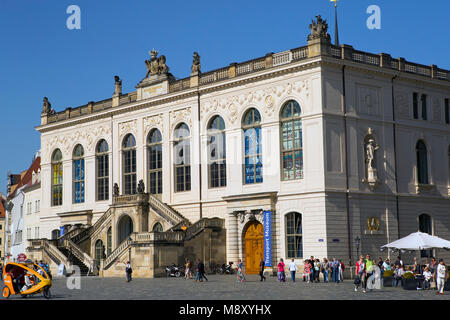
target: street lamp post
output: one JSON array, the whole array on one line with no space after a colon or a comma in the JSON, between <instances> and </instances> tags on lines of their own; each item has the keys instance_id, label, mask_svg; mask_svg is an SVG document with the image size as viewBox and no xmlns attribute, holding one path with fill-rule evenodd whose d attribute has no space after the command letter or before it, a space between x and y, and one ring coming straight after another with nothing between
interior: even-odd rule
<instances>
[{"instance_id":1,"label":"street lamp post","mask_svg":"<svg viewBox=\"0 0 450 320\"><path fill-rule=\"evenodd\" d=\"M359 252L360 242L361 240L359 236L358 236L354 239L356 246L356 261L360 260L359 259Z\"/></svg>"},{"instance_id":2,"label":"street lamp post","mask_svg":"<svg viewBox=\"0 0 450 320\"><path fill-rule=\"evenodd\" d=\"M131 242L132 240L130 236L128 239L130 243L129 252L129 261L131 265Z\"/></svg>"}]
</instances>

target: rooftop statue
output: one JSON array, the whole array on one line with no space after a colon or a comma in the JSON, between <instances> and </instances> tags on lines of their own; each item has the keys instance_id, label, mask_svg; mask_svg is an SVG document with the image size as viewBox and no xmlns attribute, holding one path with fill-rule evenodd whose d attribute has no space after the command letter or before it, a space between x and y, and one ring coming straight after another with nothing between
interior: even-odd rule
<instances>
[{"instance_id":1,"label":"rooftop statue","mask_svg":"<svg viewBox=\"0 0 450 320\"><path fill-rule=\"evenodd\" d=\"M150 53L150 60L145 60L146 68L147 66L147 70L146 79L150 76L155 75L167 74L169 70L169 68L166 64L166 58L163 54L159 57L157 57L158 52L157 51L153 49Z\"/></svg>"},{"instance_id":2,"label":"rooftop statue","mask_svg":"<svg viewBox=\"0 0 450 320\"><path fill-rule=\"evenodd\" d=\"M42 113L47 114L51 112L51 104L46 96L45 98L44 96L43 101L43 108Z\"/></svg>"},{"instance_id":3,"label":"rooftop statue","mask_svg":"<svg viewBox=\"0 0 450 320\"><path fill-rule=\"evenodd\" d=\"M316 16L316 21L313 20L311 25L310 23L311 34L308 37L308 41L311 40L322 38L327 40L331 40L330 36L327 31L328 31L328 23L324 20L322 19L320 15Z\"/></svg>"},{"instance_id":4,"label":"rooftop statue","mask_svg":"<svg viewBox=\"0 0 450 320\"><path fill-rule=\"evenodd\" d=\"M201 69L200 62L200 57L198 53L196 52L194 52L193 55L193 62L191 68L191 72L194 73L199 73L201 72L200 67Z\"/></svg>"}]
</instances>

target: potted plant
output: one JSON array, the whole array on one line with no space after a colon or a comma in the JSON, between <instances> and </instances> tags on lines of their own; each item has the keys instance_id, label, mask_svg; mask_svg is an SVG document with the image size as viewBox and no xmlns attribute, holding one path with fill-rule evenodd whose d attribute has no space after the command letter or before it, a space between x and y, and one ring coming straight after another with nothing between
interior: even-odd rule
<instances>
[{"instance_id":1,"label":"potted plant","mask_svg":"<svg viewBox=\"0 0 450 320\"><path fill-rule=\"evenodd\" d=\"M385 270L383 273L383 286L386 287L392 287L393 285L393 276L394 272L391 270Z\"/></svg>"},{"instance_id":2,"label":"potted plant","mask_svg":"<svg viewBox=\"0 0 450 320\"><path fill-rule=\"evenodd\" d=\"M411 272L406 272L403 276L403 289L408 290L417 290L417 283L415 279L414 274Z\"/></svg>"}]
</instances>

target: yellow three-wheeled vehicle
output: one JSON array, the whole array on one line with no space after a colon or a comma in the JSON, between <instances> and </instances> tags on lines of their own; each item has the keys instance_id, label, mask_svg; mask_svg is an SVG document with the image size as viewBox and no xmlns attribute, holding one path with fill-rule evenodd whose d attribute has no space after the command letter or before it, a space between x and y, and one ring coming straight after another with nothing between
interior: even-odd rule
<instances>
[{"instance_id":1,"label":"yellow three-wheeled vehicle","mask_svg":"<svg viewBox=\"0 0 450 320\"><path fill-rule=\"evenodd\" d=\"M44 297L48 299L51 298L50 288L52 284L51 280L47 272L40 266L32 262L26 263L18 263L10 262L4 265L3 276L4 285L2 293L3 297L7 298L11 295L20 295L25 298L28 295L43 293Z\"/></svg>"}]
</instances>

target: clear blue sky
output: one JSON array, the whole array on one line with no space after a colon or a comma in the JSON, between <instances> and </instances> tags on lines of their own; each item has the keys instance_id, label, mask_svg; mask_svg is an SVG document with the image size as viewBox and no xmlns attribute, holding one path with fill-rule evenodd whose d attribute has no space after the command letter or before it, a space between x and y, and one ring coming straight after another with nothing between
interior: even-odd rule
<instances>
[{"instance_id":1,"label":"clear blue sky","mask_svg":"<svg viewBox=\"0 0 450 320\"><path fill-rule=\"evenodd\" d=\"M270 1L261 0L193 1L170 0L160 1L138 0L117 1L97 0L40 0L0 0L0 6L0 140L2 144L0 155L0 192L5 193L7 171L18 172L29 167L34 152L40 148L40 137L34 127L39 125L43 97L47 96L56 111L111 97L114 89L113 76L117 74L123 79L123 92L130 92L146 73L144 61L153 47L165 55L172 74L178 78L189 76L193 50L201 55L202 72L265 55L269 52L277 52L305 45L311 19L318 13L327 19L331 28L330 33L334 40L334 5L328 0L302 1L298 0ZM450 18L450 1L340 0L340 42L352 45L357 49L376 53L383 52L427 65L434 64L450 70ZM76 3L81 9L81 30L66 29L67 7ZM381 7L381 30L368 30L366 8L373 3Z\"/></svg>"}]
</instances>

